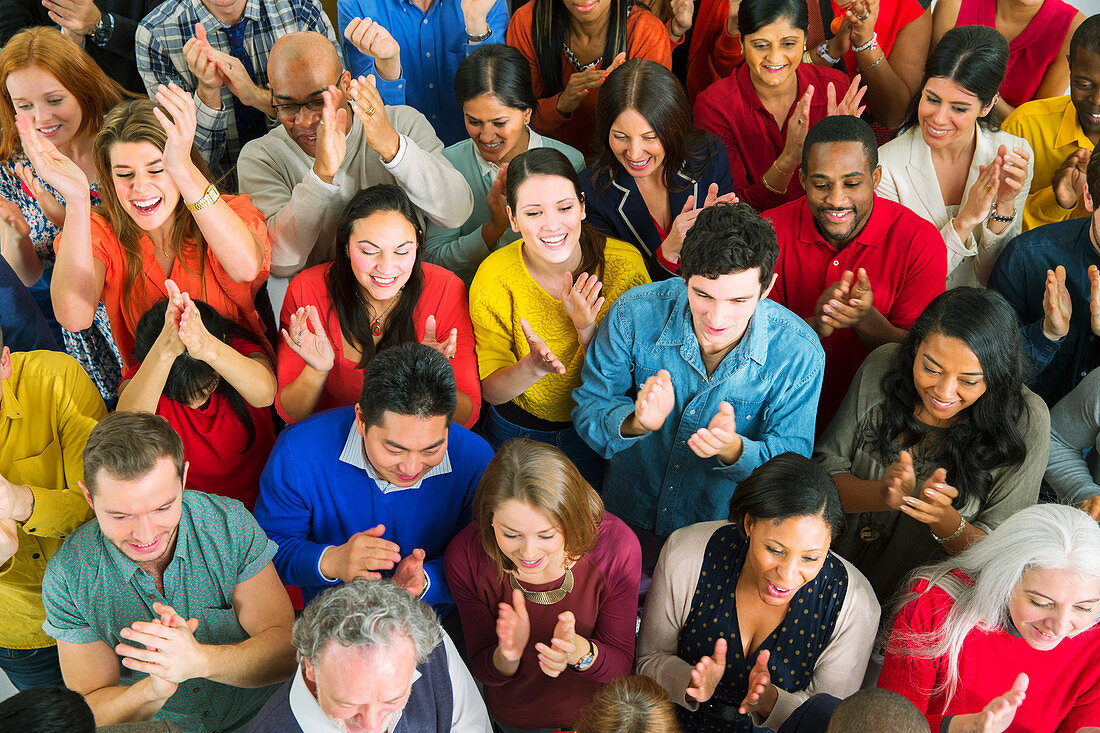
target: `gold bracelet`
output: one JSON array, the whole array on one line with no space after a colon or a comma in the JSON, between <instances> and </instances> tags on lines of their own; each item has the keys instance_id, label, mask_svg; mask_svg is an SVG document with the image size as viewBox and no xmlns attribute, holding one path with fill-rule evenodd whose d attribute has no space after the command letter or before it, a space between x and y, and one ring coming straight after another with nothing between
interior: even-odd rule
<instances>
[{"instance_id":1,"label":"gold bracelet","mask_svg":"<svg viewBox=\"0 0 1100 733\"><path fill-rule=\"evenodd\" d=\"M774 193L778 195L786 195L786 188L783 190L779 190L773 187L767 180L766 175L762 176L761 180L766 188Z\"/></svg>"},{"instance_id":2,"label":"gold bracelet","mask_svg":"<svg viewBox=\"0 0 1100 733\"><path fill-rule=\"evenodd\" d=\"M791 172L785 171L779 166L777 160L771 165L782 175L788 178L791 174Z\"/></svg>"}]
</instances>

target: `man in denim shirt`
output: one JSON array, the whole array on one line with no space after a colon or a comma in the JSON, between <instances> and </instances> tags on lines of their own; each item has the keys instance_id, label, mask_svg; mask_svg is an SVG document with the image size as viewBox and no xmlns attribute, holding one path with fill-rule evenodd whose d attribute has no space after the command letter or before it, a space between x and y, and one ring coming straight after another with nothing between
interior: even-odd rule
<instances>
[{"instance_id":1,"label":"man in denim shirt","mask_svg":"<svg viewBox=\"0 0 1100 733\"><path fill-rule=\"evenodd\" d=\"M602 491L608 510L630 523L642 541L644 570L651 570L665 538L675 530L696 522L727 518L728 503L738 482L772 456L789 451L810 455L825 358L819 339L803 320L766 297L773 286L778 247L773 227L746 204L719 204L702 211L682 244L680 278L635 287L620 297L610 310L588 350L572 416L579 434L598 452L611 460Z\"/></svg>"}]
</instances>

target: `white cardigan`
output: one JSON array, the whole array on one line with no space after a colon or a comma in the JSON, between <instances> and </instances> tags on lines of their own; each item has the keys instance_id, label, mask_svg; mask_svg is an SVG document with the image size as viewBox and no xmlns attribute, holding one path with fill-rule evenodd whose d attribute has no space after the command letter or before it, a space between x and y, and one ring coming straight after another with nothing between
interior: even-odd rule
<instances>
[{"instance_id":1,"label":"white cardigan","mask_svg":"<svg viewBox=\"0 0 1100 733\"><path fill-rule=\"evenodd\" d=\"M1016 199L1015 218L1001 234L995 234L987 227L988 221L975 228L964 243L952 226L952 219L942 198L931 156L931 150L924 141L918 126L914 126L880 148L879 153L882 175L876 193L904 205L939 228L947 247L948 271L946 285L948 289L966 285L984 287L995 261L1006 243L1021 232L1023 211L1031 184L1033 168L1029 163L1027 177ZM979 166L987 166L994 158L1000 145L1005 145L1010 152L1014 146L1024 149L1031 155L1032 149L1026 140L999 130L991 131L978 123L976 127L976 145L964 189L964 199L979 174Z\"/></svg>"}]
</instances>

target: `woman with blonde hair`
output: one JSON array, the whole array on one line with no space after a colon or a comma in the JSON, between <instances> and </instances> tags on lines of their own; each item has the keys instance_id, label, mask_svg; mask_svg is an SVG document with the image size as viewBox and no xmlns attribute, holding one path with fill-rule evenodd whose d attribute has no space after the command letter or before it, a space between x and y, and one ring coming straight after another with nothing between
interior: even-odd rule
<instances>
[{"instance_id":1,"label":"woman with blonde hair","mask_svg":"<svg viewBox=\"0 0 1100 733\"><path fill-rule=\"evenodd\" d=\"M15 34L0 52L0 179L0 218L12 225L0 229L0 252L30 291L68 353L79 361L108 403L113 403L121 375L120 358L111 336L110 322L106 310L98 307L88 327L74 332L58 328L50 299L50 286L55 258L53 243L65 220L65 197L35 174L26 157L17 132L16 119L24 119L83 172L88 182L83 194L98 202L99 178L93 158L93 141L107 111L122 101L127 93L101 70L85 51L51 27L32 27Z\"/></svg>"},{"instance_id":2,"label":"woman with blonde hair","mask_svg":"<svg viewBox=\"0 0 1100 733\"><path fill-rule=\"evenodd\" d=\"M1009 730L1075 732L1100 722L1100 627L1100 526L1088 515L1073 507L1043 504L1018 511L984 539L957 556L917 571L909 594L903 598L893 628L878 686L904 695L923 712L933 730L999 732Z\"/></svg>"},{"instance_id":3,"label":"woman with blonde hair","mask_svg":"<svg viewBox=\"0 0 1100 733\"><path fill-rule=\"evenodd\" d=\"M643 675L632 675L614 681L602 689L580 713L575 728L575 733L678 733L682 730L678 722L674 706L665 690L653 678Z\"/></svg>"},{"instance_id":4,"label":"woman with blonde hair","mask_svg":"<svg viewBox=\"0 0 1100 733\"><path fill-rule=\"evenodd\" d=\"M107 114L93 146L95 168L103 185L102 202L94 213L87 192L87 174L27 121L19 120L19 136L37 174L65 197L70 215L56 244L58 254L51 297L60 324L71 329L87 328L100 301L107 307L113 335L126 365L130 364L137 322L145 311L169 294L165 281L169 279L228 318L261 336L265 332L254 304L255 293L269 275L270 247L265 220L246 196L220 196L194 142L196 111L192 96L174 84L158 88L157 103L144 99L125 102Z\"/></svg>"},{"instance_id":5,"label":"woman with blonde hair","mask_svg":"<svg viewBox=\"0 0 1100 733\"><path fill-rule=\"evenodd\" d=\"M445 553L446 578L461 618L472 673L485 687L490 712L504 732L571 728L579 712L606 683L630 672L633 660L641 555L636 537L621 520L604 511L602 500L563 453L548 444L517 438L503 445L484 472L473 502L473 523L455 537Z\"/></svg>"}]
</instances>

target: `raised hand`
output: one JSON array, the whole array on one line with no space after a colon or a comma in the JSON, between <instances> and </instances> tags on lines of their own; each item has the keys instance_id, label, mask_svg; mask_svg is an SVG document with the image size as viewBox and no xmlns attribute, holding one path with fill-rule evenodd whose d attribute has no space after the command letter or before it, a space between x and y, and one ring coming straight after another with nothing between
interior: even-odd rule
<instances>
[{"instance_id":1,"label":"raised hand","mask_svg":"<svg viewBox=\"0 0 1100 733\"><path fill-rule=\"evenodd\" d=\"M801 162L803 145L809 128L810 109L814 93L814 85L808 85L806 90L796 103L794 112L787 122L785 143L779 157L783 171L790 172Z\"/></svg>"},{"instance_id":2,"label":"raised hand","mask_svg":"<svg viewBox=\"0 0 1100 733\"><path fill-rule=\"evenodd\" d=\"M575 631L575 617L571 611L566 611L559 614L550 644L536 643L535 647L538 652L539 666L543 673L550 677L555 678L564 671L577 649L577 637Z\"/></svg>"},{"instance_id":3,"label":"raised hand","mask_svg":"<svg viewBox=\"0 0 1100 733\"><path fill-rule=\"evenodd\" d=\"M498 639L498 650L502 657L509 662L518 663L528 643L530 634L530 621L526 610L525 601L522 591L515 589L513 593L513 601L511 605L503 602L499 604L496 625L496 631Z\"/></svg>"},{"instance_id":4,"label":"raised hand","mask_svg":"<svg viewBox=\"0 0 1100 733\"><path fill-rule=\"evenodd\" d=\"M819 302L819 320L830 330L854 327L868 315L873 305L873 292L865 269L859 268L855 275L850 271L845 271L840 282L827 288ZM824 298L832 291L832 297Z\"/></svg>"},{"instance_id":5,"label":"raised hand","mask_svg":"<svg viewBox=\"0 0 1100 733\"><path fill-rule=\"evenodd\" d=\"M281 330L282 337L290 349L304 360L308 366L319 372L326 373L330 372L334 366L335 356L334 348L326 333L315 306L311 304L300 308L290 316L288 328Z\"/></svg>"},{"instance_id":6,"label":"raised hand","mask_svg":"<svg viewBox=\"0 0 1100 733\"><path fill-rule=\"evenodd\" d=\"M1100 495L1086 499L1078 504L1078 508L1091 516L1095 520L1100 521Z\"/></svg>"},{"instance_id":7,"label":"raised hand","mask_svg":"<svg viewBox=\"0 0 1100 733\"><path fill-rule=\"evenodd\" d=\"M1052 341L1058 341L1065 337L1068 332L1072 310L1071 299L1066 284L1066 271L1064 266L1059 265L1052 271L1048 269L1045 286L1043 302L1044 319L1042 325L1042 330L1045 337Z\"/></svg>"},{"instance_id":8,"label":"raised hand","mask_svg":"<svg viewBox=\"0 0 1100 733\"><path fill-rule=\"evenodd\" d=\"M1025 184L1027 178L1031 154L1026 148L1014 147L1010 152L1005 145L1000 145L997 157L1002 161L999 179L999 184L996 196L998 215L1007 216L1014 212L1015 200Z\"/></svg>"},{"instance_id":9,"label":"raised hand","mask_svg":"<svg viewBox=\"0 0 1100 733\"><path fill-rule=\"evenodd\" d=\"M700 703L705 702L711 698L726 669L727 640L720 638L715 643L713 656L703 656L691 671L691 684L686 690L686 696Z\"/></svg>"},{"instance_id":10,"label":"raised hand","mask_svg":"<svg viewBox=\"0 0 1100 733\"><path fill-rule=\"evenodd\" d=\"M627 55L623 52L618 55L606 69L592 68L585 71L574 73L569 79L560 95L556 106L558 111L563 115L569 115L578 108L583 98L590 92L599 88L609 74L625 62Z\"/></svg>"},{"instance_id":11,"label":"raised hand","mask_svg":"<svg viewBox=\"0 0 1100 733\"><path fill-rule=\"evenodd\" d=\"M395 584L418 598L424 593L426 578L423 567L424 561L426 556L424 550L417 548L412 553L401 560L395 569L392 579Z\"/></svg>"},{"instance_id":12,"label":"raised hand","mask_svg":"<svg viewBox=\"0 0 1100 733\"><path fill-rule=\"evenodd\" d=\"M743 442L736 429L736 420L732 405L726 401L722 401L719 406L719 412L714 415L707 426L696 431L687 441L689 448L700 458L718 457L724 464L731 465L737 461L743 449Z\"/></svg>"},{"instance_id":13,"label":"raised hand","mask_svg":"<svg viewBox=\"0 0 1100 733\"><path fill-rule=\"evenodd\" d=\"M370 529L354 534L343 545L330 547L322 556L320 569L324 576L348 582L357 578L365 578L369 580L377 580L381 578L380 570L392 570L401 560L400 549L398 545L382 538L386 528L380 524Z\"/></svg>"},{"instance_id":14,"label":"raised hand","mask_svg":"<svg viewBox=\"0 0 1100 733\"><path fill-rule=\"evenodd\" d=\"M662 368L657 374L648 378L643 384L637 395L635 402L634 419L643 430L652 431L659 430L675 406L675 396L670 373Z\"/></svg>"},{"instance_id":15,"label":"raised hand","mask_svg":"<svg viewBox=\"0 0 1100 733\"><path fill-rule=\"evenodd\" d=\"M1051 183L1057 203L1064 209L1071 210L1075 208L1082 199L1086 177L1085 172L1092 152L1083 148L1078 148L1068 156L1054 173Z\"/></svg>"},{"instance_id":16,"label":"raised hand","mask_svg":"<svg viewBox=\"0 0 1100 733\"><path fill-rule=\"evenodd\" d=\"M871 40L879 14L879 0L856 0L847 6L845 17L845 22L849 27L848 35L853 46L862 46Z\"/></svg>"},{"instance_id":17,"label":"raised hand","mask_svg":"<svg viewBox=\"0 0 1100 733\"><path fill-rule=\"evenodd\" d=\"M461 0L460 7L464 20L465 31L468 35L477 36L484 35L489 29L487 17L496 0Z\"/></svg>"},{"instance_id":18,"label":"raised hand","mask_svg":"<svg viewBox=\"0 0 1100 733\"><path fill-rule=\"evenodd\" d=\"M916 484L916 479L910 452L902 449L897 460L887 467L882 476L882 494L884 502L890 510L899 510L905 505L904 498L913 494Z\"/></svg>"},{"instance_id":19,"label":"raised hand","mask_svg":"<svg viewBox=\"0 0 1100 733\"><path fill-rule=\"evenodd\" d=\"M523 357L540 378L546 374L552 373L565 374L566 368L541 338L535 333L526 319L521 318L520 323L530 349L529 353Z\"/></svg>"},{"instance_id":20,"label":"raised hand","mask_svg":"<svg viewBox=\"0 0 1100 733\"><path fill-rule=\"evenodd\" d=\"M19 206L13 202L1 197L0 198L0 220L12 227L19 235L26 237L30 236L30 228L25 219Z\"/></svg>"},{"instance_id":21,"label":"raised hand","mask_svg":"<svg viewBox=\"0 0 1100 733\"><path fill-rule=\"evenodd\" d=\"M948 729L952 733L1002 733L1010 727L1017 711L1025 698L1029 680L1025 673L1020 673L1009 690L986 705L980 713L953 716Z\"/></svg>"},{"instance_id":22,"label":"raised hand","mask_svg":"<svg viewBox=\"0 0 1100 733\"><path fill-rule=\"evenodd\" d=\"M998 194L1003 160L998 154L989 165L979 166L979 174L967 193L964 201L955 218L955 228L961 239L965 240L974 228L984 222L989 215L993 204Z\"/></svg>"},{"instance_id":23,"label":"raised hand","mask_svg":"<svg viewBox=\"0 0 1100 733\"><path fill-rule=\"evenodd\" d=\"M159 107L154 107L154 114L164 129L167 137L163 153L164 170L177 182L187 169L192 165L191 154L196 130L197 120L194 100L190 94L174 83L167 86L160 85L154 97L163 110Z\"/></svg>"},{"instance_id":24,"label":"raised hand","mask_svg":"<svg viewBox=\"0 0 1100 733\"><path fill-rule=\"evenodd\" d=\"M264 111L268 115L272 114L270 107L271 95L269 90L259 87L254 81L241 61L231 55L211 47L208 53L222 79L224 86L239 100L244 104Z\"/></svg>"},{"instance_id":25,"label":"raised hand","mask_svg":"<svg viewBox=\"0 0 1100 733\"><path fill-rule=\"evenodd\" d=\"M215 358L216 345L222 343L205 328L198 310L188 293L182 293L184 305L179 321L179 329L178 336L192 358L208 363Z\"/></svg>"},{"instance_id":26,"label":"raised hand","mask_svg":"<svg viewBox=\"0 0 1100 733\"><path fill-rule=\"evenodd\" d=\"M42 0L42 4L51 20L61 28L63 32L79 44L83 44L83 37L92 33L101 20L101 13L92 0Z\"/></svg>"},{"instance_id":27,"label":"raised hand","mask_svg":"<svg viewBox=\"0 0 1100 733\"><path fill-rule=\"evenodd\" d=\"M486 200L489 209L491 220L495 226L499 228L502 233L510 226L507 214L506 187L507 183L507 171L508 163L504 163L499 169L498 174L486 195Z\"/></svg>"},{"instance_id":28,"label":"raised hand","mask_svg":"<svg viewBox=\"0 0 1100 733\"><path fill-rule=\"evenodd\" d=\"M900 510L909 516L934 528L939 526L943 532L936 532L937 536L949 536L959 525L960 516L951 503L958 495L958 490L946 483L947 473L943 467L936 469L933 473L922 485L920 492L917 496L903 496Z\"/></svg>"},{"instance_id":29,"label":"raised hand","mask_svg":"<svg viewBox=\"0 0 1100 733\"><path fill-rule=\"evenodd\" d=\"M40 178L58 191L67 202L74 202L84 198L90 198L89 185L87 177L81 168L63 154L35 128L33 121L28 117L20 115L16 117L16 125L23 150Z\"/></svg>"},{"instance_id":30,"label":"raised hand","mask_svg":"<svg viewBox=\"0 0 1100 733\"><path fill-rule=\"evenodd\" d=\"M59 228L63 227L65 219L65 210L63 205L45 188L34 174L32 166L24 162L15 165L16 172L23 184L36 200L43 213L50 222Z\"/></svg>"},{"instance_id":31,"label":"raised hand","mask_svg":"<svg viewBox=\"0 0 1100 733\"><path fill-rule=\"evenodd\" d=\"M382 78L392 81L397 79L401 76L400 53L400 46L387 29L377 22L368 17L366 18L353 18L344 30L344 37L361 53L374 59L376 69Z\"/></svg>"},{"instance_id":32,"label":"raised hand","mask_svg":"<svg viewBox=\"0 0 1100 733\"><path fill-rule=\"evenodd\" d=\"M436 333L437 325L435 315L429 315L426 320L424 333L424 337L420 343L429 346L444 355L449 359L453 358L457 350L457 340L458 328L452 328L444 341L438 340Z\"/></svg>"},{"instance_id":33,"label":"raised hand","mask_svg":"<svg viewBox=\"0 0 1100 733\"><path fill-rule=\"evenodd\" d=\"M374 75L351 80L349 87L349 96L352 109L363 125L365 138L369 146L387 162L393 159L399 149L400 140L398 134L389 122L381 96L377 89Z\"/></svg>"},{"instance_id":34,"label":"raised hand","mask_svg":"<svg viewBox=\"0 0 1100 733\"><path fill-rule=\"evenodd\" d=\"M220 90L224 82L223 77L217 66L216 61L212 54L213 48L209 43L205 27L200 23L195 23L195 35L186 42L183 47L184 58L190 72L195 76L198 86L196 91L197 95L205 105L213 109L221 109Z\"/></svg>"},{"instance_id":35,"label":"raised hand","mask_svg":"<svg viewBox=\"0 0 1100 733\"><path fill-rule=\"evenodd\" d=\"M861 77L858 73L851 81L849 88L838 104L836 100L836 89L831 81L826 88L827 96L827 116L842 115L848 115L860 117L867 107L861 104L863 98L867 90L867 86L860 86Z\"/></svg>"},{"instance_id":36,"label":"raised hand","mask_svg":"<svg viewBox=\"0 0 1100 733\"><path fill-rule=\"evenodd\" d=\"M758 655L755 663L750 672L746 695L739 708L739 712L743 714L754 712L767 718L774 704L774 699L769 705L767 698L771 685L768 664L770 657L770 650L762 650Z\"/></svg>"},{"instance_id":37,"label":"raised hand","mask_svg":"<svg viewBox=\"0 0 1100 733\"><path fill-rule=\"evenodd\" d=\"M154 346L164 358L173 360L185 351L186 347L179 336L180 322L185 304L178 288L174 282L170 279L165 282L170 297L165 311L164 324Z\"/></svg>"},{"instance_id":38,"label":"raised hand","mask_svg":"<svg viewBox=\"0 0 1100 733\"><path fill-rule=\"evenodd\" d=\"M314 172L322 181L331 184L346 156L348 120L347 111L340 103L342 99L342 93L333 85L322 93L324 104L316 134Z\"/></svg>"},{"instance_id":39,"label":"raised hand","mask_svg":"<svg viewBox=\"0 0 1100 733\"><path fill-rule=\"evenodd\" d=\"M198 625L197 619L184 620L169 606L154 602L153 610L161 616L152 622L136 622L118 633L128 642L116 645L115 651L121 658L122 665L132 670L156 676L167 682L177 684L184 681L209 675L204 651L193 635ZM144 649L133 645L140 644Z\"/></svg>"},{"instance_id":40,"label":"raised hand","mask_svg":"<svg viewBox=\"0 0 1100 733\"><path fill-rule=\"evenodd\" d=\"M693 24L695 0L672 0L671 5L672 17L670 25L670 30L673 35L678 38L686 34Z\"/></svg>"},{"instance_id":41,"label":"raised hand","mask_svg":"<svg viewBox=\"0 0 1100 733\"><path fill-rule=\"evenodd\" d=\"M596 329L596 318L605 301L599 294L602 288L602 284L595 274L581 273L574 282L570 273L564 273L559 298L566 314L571 320L577 332L580 344L585 347L591 341Z\"/></svg>"}]
</instances>

